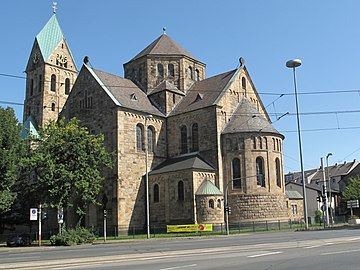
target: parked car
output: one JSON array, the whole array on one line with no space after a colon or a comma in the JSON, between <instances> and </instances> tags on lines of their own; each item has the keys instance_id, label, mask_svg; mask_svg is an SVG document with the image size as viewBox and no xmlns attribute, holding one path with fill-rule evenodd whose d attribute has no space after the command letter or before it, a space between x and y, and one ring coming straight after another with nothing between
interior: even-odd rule
<instances>
[{"instance_id":1,"label":"parked car","mask_svg":"<svg viewBox=\"0 0 360 270\"><path fill-rule=\"evenodd\" d=\"M7 241L7 245L8 247L23 246L30 246L32 242L30 235L25 233L20 233L22 234L15 234L10 236Z\"/></svg>"}]
</instances>

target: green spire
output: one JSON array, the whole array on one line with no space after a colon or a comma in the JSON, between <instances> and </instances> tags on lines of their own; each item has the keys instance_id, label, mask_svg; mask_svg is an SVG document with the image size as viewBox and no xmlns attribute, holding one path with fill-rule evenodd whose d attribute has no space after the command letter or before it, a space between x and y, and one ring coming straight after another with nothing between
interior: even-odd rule
<instances>
[{"instance_id":1,"label":"green spire","mask_svg":"<svg viewBox=\"0 0 360 270\"><path fill-rule=\"evenodd\" d=\"M39 45L44 61L48 61L47 60L53 51L62 39L64 38L63 33L56 17L56 16L55 12L50 19L44 27L39 33L36 37L36 39Z\"/></svg>"}]
</instances>

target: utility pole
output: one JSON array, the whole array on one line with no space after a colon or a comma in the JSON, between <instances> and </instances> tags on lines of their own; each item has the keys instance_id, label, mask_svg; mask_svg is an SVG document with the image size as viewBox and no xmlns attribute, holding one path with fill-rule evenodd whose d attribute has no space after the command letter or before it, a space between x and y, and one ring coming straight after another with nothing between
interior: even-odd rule
<instances>
[{"instance_id":1,"label":"utility pole","mask_svg":"<svg viewBox=\"0 0 360 270\"><path fill-rule=\"evenodd\" d=\"M327 183L325 174L325 170L324 165L323 158L321 158L321 165L322 175L324 191L323 197L324 199L325 212L326 220L326 225L329 226L329 214L328 210L327 193L327 187L326 183Z\"/></svg>"}]
</instances>

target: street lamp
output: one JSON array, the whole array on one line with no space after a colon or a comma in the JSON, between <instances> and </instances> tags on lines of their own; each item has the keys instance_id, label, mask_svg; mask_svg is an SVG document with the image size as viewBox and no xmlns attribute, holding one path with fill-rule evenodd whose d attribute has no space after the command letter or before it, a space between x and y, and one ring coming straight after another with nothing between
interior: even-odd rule
<instances>
[{"instance_id":1,"label":"street lamp","mask_svg":"<svg viewBox=\"0 0 360 270\"><path fill-rule=\"evenodd\" d=\"M300 118L299 116L298 95L297 90L296 75L295 68L299 67L302 63L300 59L294 59L286 62L286 67L291 68L292 68L293 72L294 87L295 93L296 106L297 126L298 137L299 151L301 168L302 180L303 194L304 214L305 224L305 228L308 229L308 218L307 207L306 190L305 175L303 165L302 149L301 140Z\"/></svg>"},{"instance_id":2,"label":"street lamp","mask_svg":"<svg viewBox=\"0 0 360 270\"><path fill-rule=\"evenodd\" d=\"M329 173L329 169L328 160L331 155L332 157L332 153L331 152L327 154L326 159L326 167L328 183L329 196L328 201L330 209L329 213L328 214L330 218L330 223L328 224L333 224L333 220L332 205L331 188L331 181Z\"/></svg>"},{"instance_id":3,"label":"street lamp","mask_svg":"<svg viewBox=\"0 0 360 270\"><path fill-rule=\"evenodd\" d=\"M152 115L146 115L145 118L145 157L146 175L145 183L146 187L146 217L147 235L147 239L151 238L150 237L150 218L149 199L149 189L148 170L148 135L147 124L147 120L153 117Z\"/></svg>"}]
</instances>

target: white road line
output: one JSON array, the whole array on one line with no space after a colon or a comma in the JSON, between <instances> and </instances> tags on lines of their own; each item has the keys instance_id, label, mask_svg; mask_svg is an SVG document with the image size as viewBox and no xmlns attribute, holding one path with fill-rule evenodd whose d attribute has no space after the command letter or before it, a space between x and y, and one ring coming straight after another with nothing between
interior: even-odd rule
<instances>
[{"instance_id":1,"label":"white road line","mask_svg":"<svg viewBox=\"0 0 360 270\"><path fill-rule=\"evenodd\" d=\"M303 248L305 249L309 249L321 247L323 245L314 245L312 246L307 246Z\"/></svg>"},{"instance_id":2,"label":"white road line","mask_svg":"<svg viewBox=\"0 0 360 270\"><path fill-rule=\"evenodd\" d=\"M269 253L265 253L254 255L248 256L246 257L253 258L265 256L274 255L284 253L282 252L267 252Z\"/></svg>"},{"instance_id":3,"label":"white road line","mask_svg":"<svg viewBox=\"0 0 360 270\"><path fill-rule=\"evenodd\" d=\"M161 270L170 270L177 269L188 268L197 266L197 264L190 264L192 265L187 265L175 267L166 268L158 269Z\"/></svg>"},{"instance_id":4,"label":"white road line","mask_svg":"<svg viewBox=\"0 0 360 270\"><path fill-rule=\"evenodd\" d=\"M339 254L348 253L359 252L360 250L360 249L356 249L354 250L339 251L335 252L322 253L319 255L328 255Z\"/></svg>"}]
</instances>

